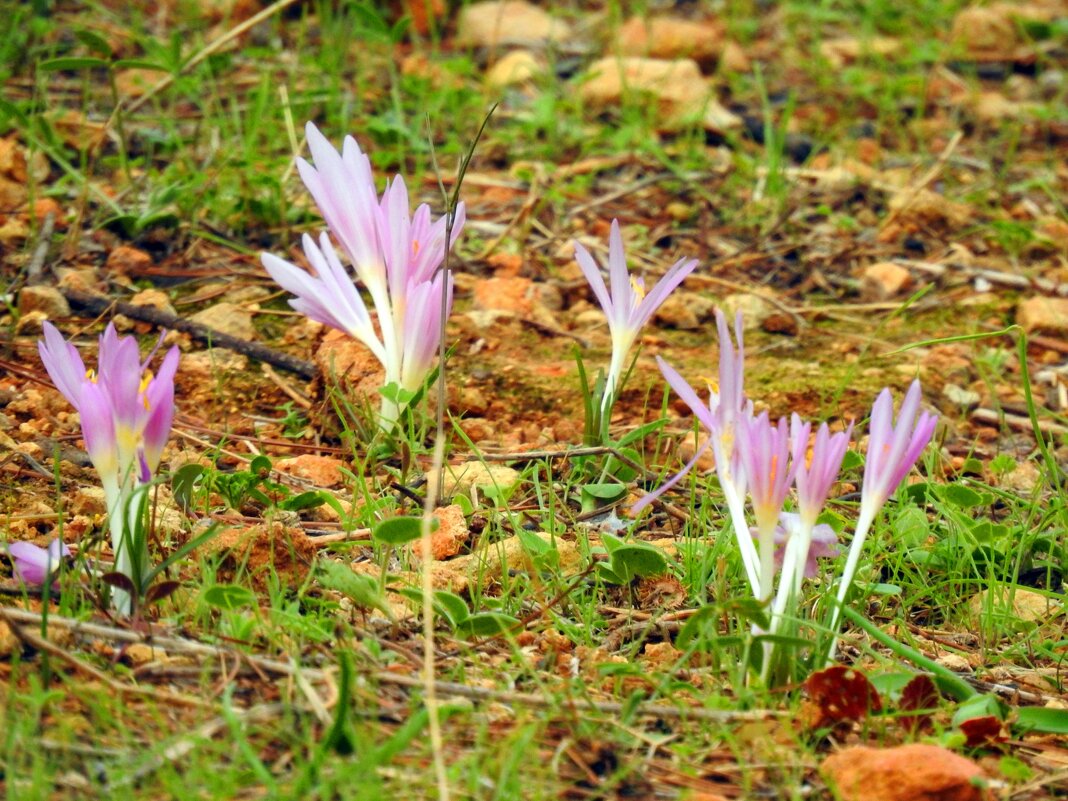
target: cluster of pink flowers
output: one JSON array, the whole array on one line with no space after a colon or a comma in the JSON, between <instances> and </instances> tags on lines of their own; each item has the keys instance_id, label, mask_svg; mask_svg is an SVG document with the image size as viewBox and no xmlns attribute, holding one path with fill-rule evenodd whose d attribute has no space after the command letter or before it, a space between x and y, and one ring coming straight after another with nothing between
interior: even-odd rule
<instances>
[{"instance_id":1,"label":"cluster of pink flowers","mask_svg":"<svg viewBox=\"0 0 1068 801\"><path fill-rule=\"evenodd\" d=\"M719 483L727 503L739 552L754 598L772 603L773 622L782 616L791 600L798 597L804 576L815 573L814 557L836 555L834 531L816 523L838 476L852 432L852 423L844 431L832 433L824 422L812 437L811 424L795 416L773 422L766 412L757 415L744 394L744 351L740 314L736 320L734 345L723 314L716 312L720 346L718 389L712 387L707 405L681 376L663 360L658 360L665 379L692 410L709 435L688 464L660 488L640 500L632 511L639 511L683 477L707 448L712 447ZM895 422L890 389L880 392L872 411L859 517L838 589L838 603L843 603L855 575L863 545L877 513L901 483L933 435L937 416L920 410L921 393L919 381L912 382ZM797 513L783 511L792 487L796 496ZM744 507L747 493L755 525L750 526ZM774 583L777 571L780 575L777 591Z\"/></svg>"}]
</instances>

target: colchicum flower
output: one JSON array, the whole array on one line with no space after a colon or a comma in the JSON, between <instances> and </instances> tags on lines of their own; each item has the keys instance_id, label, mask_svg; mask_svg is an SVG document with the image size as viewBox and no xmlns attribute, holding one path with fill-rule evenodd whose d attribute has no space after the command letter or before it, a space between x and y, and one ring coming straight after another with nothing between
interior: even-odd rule
<instances>
[{"instance_id":1,"label":"colchicum flower","mask_svg":"<svg viewBox=\"0 0 1068 801\"><path fill-rule=\"evenodd\" d=\"M736 540L754 597L761 597L759 557L749 532L745 514L746 478L736 445L738 427L744 418L752 414L752 403L746 400L744 393L744 349L742 319L740 312L735 319L735 345L732 341L725 316L717 309L716 318L719 341L718 385L711 384L708 404L701 401L695 391L670 365L658 357L657 361L666 380L679 397L689 406L703 427L709 431L709 437L698 449L681 471L656 490L639 500L632 509L632 513L638 512L685 476L705 451L711 446L715 459L717 475L729 509Z\"/></svg>"},{"instance_id":2,"label":"colchicum flower","mask_svg":"<svg viewBox=\"0 0 1068 801\"><path fill-rule=\"evenodd\" d=\"M278 284L296 296L289 304L310 318L344 332L364 343L384 367L386 386L394 385L410 393L419 390L431 369L440 340L442 291L446 293L446 314L452 307L452 277L437 270L445 257L446 217L431 222L430 207L423 203L411 214L407 189L403 177L397 174L378 196L369 160L352 137L346 137L340 154L310 121L305 128L314 166L301 158L296 162L302 179L320 210L328 228L369 295L376 313L378 333L366 306L325 231L317 243L305 234L302 245L313 273L265 252L261 257L265 269ZM383 397L381 421L383 429L391 430L404 404ZM456 208L450 245L458 238L466 218L462 202Z\"/></svg>"},{"instance_id":3,"label":"colchicum flower","mask_svg":"<svg viewBox=\"0 0 1068 801\"><path fill-rule=\"evenodd\" d=\"M100 338L97 371L87 371L77 348L65 341L55 327L45 322L43 339L38 343L41 360L57 388L79 413L87 452L100 477L107 504L116 571L130 576L134 561L147 560L147 554L130 552L127 542L137 520L127 518L130 497L136 485L149 482L159 464L163 448L168 440L174 413L174 380L179 358L178 346L170 348L155 375L147 369L155 350L142 362L137 342L133 337L118 337L113 324L109 324ZM127 615L131 610L132 602L127 593L115 589L112 595L116 608Z\"/></svg>"},{"instance_id":4,"label":"colchicum flower","mask_svg":"<svg viewBox=\"0 0 1068 801\"><path fill-rule=\"evenodd\" d=\"M607 318L612 341L612 352L601 409L605 414L611 406L622 379L626 358L640 331L670 294L697 266L697 260L681 259L670 268L652 290L646 293L641 279L631 278L627 267L626 256L618 220L612 220L609 240L608 266L610 289L605 283L597 263L589 252L578 242L574 241L575 257Z\"/></svg>"},{"instance_id":5,"label":"colchicum flower","mask_svg":"<svg viewBox=\"0 0 1068 801\"><path fill-rule=\"evenodd\" d=\"M893 400L889 389L882 390L874 403L870 419L869 436L858 520L839 585L836 605L832 615L831 629L836 631L840 607L844 602L856 573L863 545L876 516L889 497L893 494L914 465L934 434L937 423L937 415L919 410L922 397L919 380L914 380L906 394L895 423L893 416ZM832 642L830 655L833 656L836 642Z\"/></svg>"},{"instance_id":6,"label":"colchicum flower","mask_svg":"<svg viewBox=\"0 0 1068 801\"><path fill-rule=\"evenodd\" d=\"M790 435L785 418L781 418L776 426L772 424L768 412L755 417L749 414L739 427L739 439L737 448L746 479L754 513L759 546L758 556L760 567L760 593L757 597L762 601L770 599L775 575L775 535L781 511L797 468L797 463L790 458Z\"/></svg>"},{"instance_id":7,"label":"colchicum flower","mask_svg":"<svg viewBox=\"0 0 1068 801\"><path fill-rule=\"evenodd\" d=\"M781 579L774 609L780 613L785 609L790 596L800 593L802 580L814 566L812 555L820 555L820 536L827 542L835 542L834 532L826 526L817 525L817 520L836 480L852 433L852 422L844 432L831 433L826 423L820 425L810 447L809 443L811 426L794 413L791 419L791 453L796 468L795 483L798 514L790 516L791 524L783 527L789 534L784 553ZM816 554L809 552L814 544L817 550ZM826 538L828 530L833 539Z\"/></svg>"},{"instance_id":8,"label":"colchicum flower","mask_svg":"<svg viewBox=\"0 0 1068 801\"><path fill-rule=\"evenodd\" d=\"M26 584L43 585L50 575L54 575L63 559L71 555L69 548L57 537L44 549L32 543L22 541L11 543L7 549L12 560L15 576Z\"/></svg>"}]
</instances>

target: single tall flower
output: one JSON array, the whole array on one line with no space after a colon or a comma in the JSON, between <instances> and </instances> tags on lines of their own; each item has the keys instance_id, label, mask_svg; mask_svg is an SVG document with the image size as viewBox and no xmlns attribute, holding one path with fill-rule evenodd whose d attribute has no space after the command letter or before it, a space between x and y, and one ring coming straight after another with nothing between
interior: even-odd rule
<instances>
[{"instance_id":1,"label":"single tall flower","mask_svg":"<svg viewBox=\"0 0 1068 801\"><path fill-rule=\"evenodd\" d=\"M642 280L631 278L627 267L625 251L618 221L614 219L611 224L608 263L610 289L606 285L596 261L580 242L574 241L575 257L602 308L606 314L612 341L612 353L602 401L602 412L606 413L611 406L623 375L626 358L640 331L670 294L697 265L697 261L682 259L674 264L647 295Z\"/></svg>"},{"instance_id":2,"label":"single tall flower","mask_svg":"<svg viewBox=\"0 0 1068 801\"><path fill-rule=\"evenodd\" d=\"M735 322L735 345L732 341L725 316L717 309L716 318L719 341L718 384L709 383L710 394L707 404L702 402L692 387L664 359L656 358L662 373L671 387L691 409L703 427L709 431L709 436L682 470L654 491L640 499L632 508L632 513L638 512L683 478L707 449L712 448L720 485L728 505L736 540L754 597L760 597L760 579L759 558L749 531L745 515L746 478L737 447L737 431L741 420L752 412L752 403L746 400L744 393L744 350L742 318L738 312Z\"/></svg>"},{"instance_id":3,"label":"single tall flower","mask_svg":"<svg viewBox=\"0 0 1068 801\"><path fill-rule=\"evenodd\" d=\"M143 563L148 554L133 554L128 546L128 535L135 521L126 518L132 491L137 484L148 482L159 464L163 448L169 436L174 413L174 379L180 357L177 346L171 348L163 359L156 375L147 369L155 350L142 362L136 340L132 337L119 337L111 323L100 337L97 371L87 371L77 349L65 340L55 327L45 322L44 339L38 342L40 357L55 385L79 413L87 451L104 488L117 571L129 576L135 559ZM131 600L126 593L116 590L113 594L117 607L126 614L131 611Z\"/></svg>"},{"instance_id":4,"label":"single tall flower","mask_svg":"<svg viewBox=\"0 0 1068 801\"><path fill-rule=\"evenodd\" d=\"M864 543L876 516L889 497L893 494L914 465L934 434L937 423L937 415L920 411L922 395L919 380L914 380L906 394L895 423L893 416L893 400L889 389L882 390L874 403L870 420L868 445L857 525L840 581L836 605L832 614L831 629L836 632L840 607L844 602L856 573ZM830 656L833 656L836 641L832 641Z\"/></svg>"},{"instance_id":5,"label":"single tall flower","mask_svg":"<svg viewBox=\"0 0 1068 801\"><path fill-rule=\"evenodd\" d=\"M305 234L304 251L314 274L270 254L262 253L262 263L275 282L296 296L289 304L311 318L349 334L365 344L384 367L386 385L394 384L411 393L419 389L431 369L440 338L442 292L446 293L446 314L451 309L452 277L437 275L445 255L446 217L432 221L429 206L422 204L411 214L406 184L399 174L377 195L369 160L352 137L346 137L340 154L310 121L305 128L314 165L300 158L296 164L331 233L355 270L356 277L369 293L376 313L378 333L364 302L324 232L318 245ZM391 430L402 407L386 396L382 402L382 427ZM464 204L459 203L455 212L450 247L462 231L465 220Z\"/></svg>"}]
</instances>

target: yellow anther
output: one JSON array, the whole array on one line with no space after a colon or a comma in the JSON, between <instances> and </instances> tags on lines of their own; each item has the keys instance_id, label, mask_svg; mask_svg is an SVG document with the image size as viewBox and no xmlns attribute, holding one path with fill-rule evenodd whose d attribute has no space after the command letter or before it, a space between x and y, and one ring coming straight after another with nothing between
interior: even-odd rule
<instances>
[{"instance_id":1,"label":"yellow anther","mask_svg":"<svg viewBox=\"0 0 1068 801\"><path fill-rule=\"evenodd\" d=\"M91 383L96 383L97 379L95 370L89 368L86 372L86 377Z\"/></svg>"},{"instance_id":2,"label":"yellow anther","mask_svg":"<svg viewBox=\"0 0 1068 801\"><path fill-rule=\"evenodd\" d=\"M635 306L645 297L645 291L643 282L639 279L630 276L630 283L635 299Z\"/></svg>"}]
</instances>

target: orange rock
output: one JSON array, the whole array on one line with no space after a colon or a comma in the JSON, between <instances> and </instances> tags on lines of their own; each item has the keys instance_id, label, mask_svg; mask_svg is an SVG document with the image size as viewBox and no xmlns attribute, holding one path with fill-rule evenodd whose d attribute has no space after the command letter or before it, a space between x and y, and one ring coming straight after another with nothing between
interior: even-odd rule
<instances>
[{"instance_id":1,"label":"orange rock","mask_svg":"<svg viewBox=\"0 0 1068 801\"><path fill-rule=\"evenodd\" d=\"M320 344L314 355L314 362L326 381L342 381L349 387L371 399L376 407L379 399L378 389L383 385L385 374L380 362L366 346L344 333L331 328L326 331Z\"/></svg>"},{"instance_id":2,"label":"orange rock","mask_svg":"<svg viewBox=\"0 0 1068 801\"><path fill-rule=\"evenodd\" d=\"M456 46L487 47L497 47L511 45L532 46L565 39L570 36L570 28L566 23L551 16L544 10L522 0L489 0L465 6L460 12L455 40Z\"/></svg>"},{"instance_id":3,"label":"orange rock","mask_svg":"<svg viewBox=\"0 0 1068 801\"><path fill-rule=\"evenodd\" d=\"M458 554L470 537L470 532L466 524L462 509L457 505L452 505L435 509L434 514L439 523L439 527L431 534L431 545L432 557L434 561L441 561ZM417 540L410 544L411 553L414 560L418 561L422 552L421 541Z\"/></svg>"},{"instance_id":4,"label":"orange rock","mask_svg":"<svg viewBox=\"0 0 1068 801\"><path fill-rule=\"evenodd\" d=\"M1055 335L1063 335L1068 334L1068 298L1061 298L1037 296L1021 301L1018 305L1016 311L1016 321L1027 333L1036 332Z\"/></svg>"},{"instance_id":5,"label":"orange rock","mask_svg":"<svg viewBox=\"0 0 1068 801\"><path fill-rule=\"evenodd\" d=\"M923 744L911 744L885 749L860 746L848 748L827 758L819 770L841 801L984 801L992 796L980 786L985 774L976 763L939 746Z\"/></svg>"},{"instance_id":6,"label":"orange rock","mask_svg":"<svg viewBox=\"0 0 1068 801\"><path fill-rule=\"evenodd\" d=\"M283 473L307 480L318 487L327 488L341 486L344 476L340 469L344 466L341 461L335 458L313 454L303 454L296 457L279 461L274 464L274 468Z\"/></svg>"},{"instance_id":7,"label":"orange rock","mask_svg":"<svg viewBox=\"0 0 1068 801\"><path fill-rule=\"evenodd\" d=\"M528 316L532 313L534 304L534 293L533 282L529 279L517 276L509 277L493 277L480 281L475 285L473 301L476 308L486 310L510 311L523 316Z\"/></svg>"},{"instance_id":8,"label":"orange rock","mask_svg":"<svg viewBox=\"0 0 1068 801\"><path fill-rule=\"evenodd\" d=\"M111 271L124 275L135 275L143 273L153 266L152 257L144 251L133 247L123 245L115 248L108 256L106 268Z\"/></svg>"}]
</instances>

